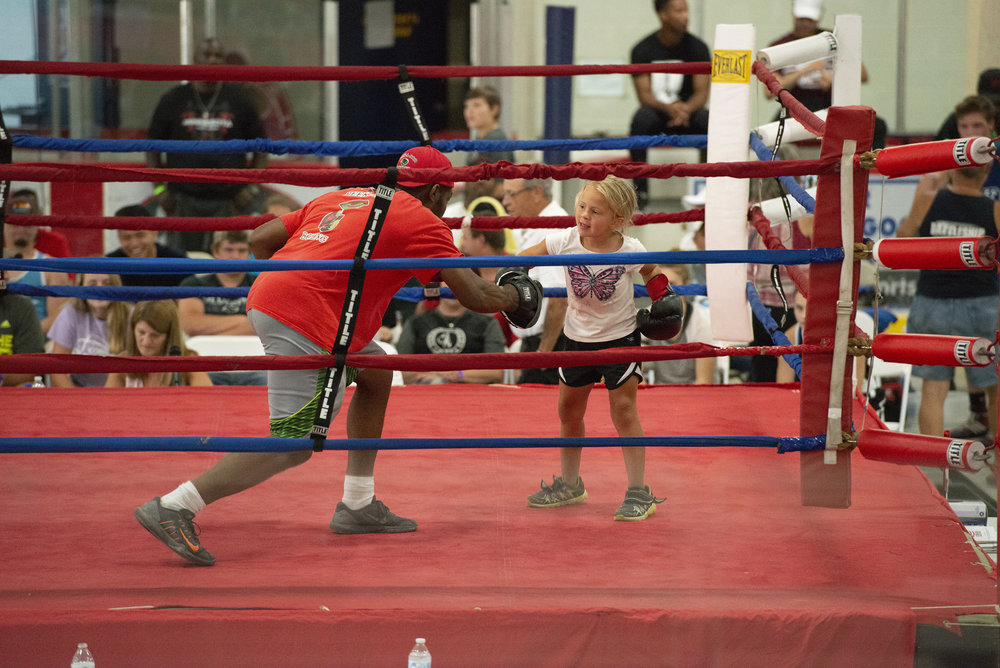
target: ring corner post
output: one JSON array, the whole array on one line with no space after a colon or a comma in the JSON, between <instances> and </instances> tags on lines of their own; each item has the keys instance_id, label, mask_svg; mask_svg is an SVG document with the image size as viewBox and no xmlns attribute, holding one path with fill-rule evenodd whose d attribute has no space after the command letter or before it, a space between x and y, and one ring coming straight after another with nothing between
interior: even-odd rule
<instances>
[{"instance_id":1,"label":"ring corner post","mask_svg":"<svg viewBox=\"0 0 1000 668\"><path fill-rule=\"evenodd\" d=\"M852 366L846 353L846 339L850 334L857 302L860 268L853 256L853 244L862 241L868 178L868 172L855 163L854 155L871 149L875 115L871 107L830 107L820 158L841 165L837 173L821 175L818 183L812 248L844 247L845 259L840 263L818 263L810 265L808 302L804 344L834 346L835 353L807 353L802 355L802 386L800 410L800 429L803 436L827 435L827 450L800 453L801 501L806 506L845 508L851 506L851 478L850 451L836 449L841 433L852 430Z\"/></svg>"}]
</instances>

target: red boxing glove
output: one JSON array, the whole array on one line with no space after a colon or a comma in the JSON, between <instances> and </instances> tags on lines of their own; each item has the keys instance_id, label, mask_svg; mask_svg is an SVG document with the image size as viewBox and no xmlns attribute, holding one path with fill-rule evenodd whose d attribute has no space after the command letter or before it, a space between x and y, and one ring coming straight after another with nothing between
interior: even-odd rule
<instances>
[{"instance_id":1,"label":"red boxing glove","mask_svg":"<svg viewBox=\"0 0 1000 668\"><path fill-rule=\"evenodd\" d=\"M653 301L657 301L673 291L670 288L669 280L665 274L657 274L646 283L647 294Z\"/></svg>"}]
</instances>

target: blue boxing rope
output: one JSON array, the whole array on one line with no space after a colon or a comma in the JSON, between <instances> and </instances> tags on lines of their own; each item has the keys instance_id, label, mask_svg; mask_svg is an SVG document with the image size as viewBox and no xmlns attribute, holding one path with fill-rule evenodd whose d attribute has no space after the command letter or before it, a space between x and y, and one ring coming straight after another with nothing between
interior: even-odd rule
<instances>
[{"instance_id":1,"label":"blue boxing rope","mask_svg":"<svg viewBox=\"0 0 1000 668\"><path fill-rule=\"evenodd\" d=\"M747 297L754 315L769 333L774 344L780 346L792 346L790 341L774 319L768 307L762 303L753 284L748 281L747 286ZM794 371L797 377L801 378L801 357L797 352L780 355Z\"/></svg>"},{"instance_id":2,"label":"blue boxing rope","mask_svg":"<svg viewBox=\"0 0 1000 668\"><path fill-rule=\"evenodd\" d=\"M152 151L166 153L255 153L350 157L357 156L398 155L418 145L417 141L404 140L388 141L307 141L259 139L212 141L166 140L80 139L13 135L13 145L22 149L86 152L126 153ZM659 135L579 139L510 140L473 140L461 139L432 141L431 145L443 153L460 151L473 152L493 152L523 150L611 150L667 147L688 148L706 148L707 135Z\"/></svg>"},{"instance_id":3,"label":"blue boxing rope","mask_svg":"<svg viewBox=\"0 0 1000 668\"><path fill-rule=\"evenodd\" d=\"M534 448L566 447L568 442L577 447L755 447L777 448L778 454L825 449L826 435L809 437L725 436L641 437L598 437L583 439L549 438L499 438L495 439L465 438L448 439L440 438L328 439L324 444L326 450L406 450L431 449ZM142 452L290 452L313 449L312 439L229 437L162 436L158 437L22 437L0 438L0 453L7 454Z\"/></svg>"},{"instance_id":4,"label":"blue boxing rope","mask_svg":"<svg viewBox=\"0 0 1000 668\"><path fill-rule=\"evenodd\" d=\"M792 197L802 205L806 210L810 214L814 213L815 205L815 200L793 177L781 175L777 177L778 179ZM762 161L771 161L775 153L767 147L756 133L751 133L750 138L750 147Z\"/></svg>"},{"instance_id":5,"label":"blue boxing rope","mask_svg":"<svg viewBox=\"0 0 1000 668\"><path fill-rule=\"evenodd\" d=\"M224 297L234 299L248 296L250 287L158 286L37 286L14 283L8 286L9 292L31 297L72 297L113 301L139 301L161 299L176 299L200 297ZM403 287L396 293L395 298L405 301L418 302L425 298L423 287ZM707 295L706 286L702 284L687 284L672 287L679 295ZM567 293L565 288L543 288L544 297L566 298ZM634 284L634 298L648 297L645 285ZM455 298L453 293L448 287L441 287L440 292L442 298Z\"/></svg>"},{"instance_id":6,"label":"blue boxing rope","mask_svg":"<svg viewBox=\"0 0 1000 668\"><path fill-rule=\"evenodd\" d=\"M8 258L0 259L0 268L18 271L39 271L73 273L162 274L226 273L298 270L351 270L354 260L297 261L285 260L169 259L163 258L75 258L20 259ZM716 264L739 262L786 265L841 262L845 256L843 247L801 249L718 251L672 251L636 253L533 255L530 260L531 266L564 266L578 264L634 264L693 263ZM383 258L365 260L365 269L504 267L519 263L518 256L407 258Z\"/></svg>"}]
</instances>

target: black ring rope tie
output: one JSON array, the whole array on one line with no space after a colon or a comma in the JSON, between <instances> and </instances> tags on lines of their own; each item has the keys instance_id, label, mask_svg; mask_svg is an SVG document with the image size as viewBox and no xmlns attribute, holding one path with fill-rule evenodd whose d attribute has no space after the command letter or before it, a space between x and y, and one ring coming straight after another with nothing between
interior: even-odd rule
<instances>
[{"instance_id":1,"label":"black ring rope tie","mask_svg":"<svg viewBox=\"0 0 1000 668\"><path fill-rule=\"evenodd\" d=\"M420 138L421 145L431 145L431 136L422 117L415 95L415 86L410 77L405 65L401 64L398 66L399 72L399 80L398 89L413 124Z\"/></svg>"},{"instance_id":2,"label":"black ring rope tie","mask_svg":"<svg viewBox=\"0 0 1000 668\"><path fill-rule=\"evenodd\" d=\"M397 167L389 167L384 183L376 186L375 197L354 258L354 263L349 273L346 293L338 327L338 331L332 351L335 359L334 367L326 369L324 379L310 436L313 440L313 451L322 452L325 439L328 434L332 411L346 367L346 358L353 335L356 317L363 288L365 272L364 262L371 257L391 201L395 193L397 178Z\"/></svg>"},{"instance_id":3,"label":"black ring rope tie","mask_svg":"<svg viewBox=\"0 0 1000 668\"><path fill-rule=\"evenodd\" d=\"M777 292L781 300L783 306L783 310L780 322L777 327L782 331L784 331L789 309L780 275L780 266L776 264L772 264L770 271L770 278L772 285Z\"/></svg>"},{"instance_id":4,"label":"black ring rope tie","mask_svg":"<svg viewBox=\"0 0 1000 668\"><path fill-rule=\"evenodd\" d=\"M781 147L786 120L790 113L784 103L781 103L778 120L778 126L775 137L775 144L770 161L776 161L778 157L778 152ZM780 189L783 209L786 216L786 220L791 224L791 209L788 200L788 192L784 185L781 181L780 177L774 177Z\"/></svg>"},{"instance_id":5,"label":"black ring rope tie","mask_svg":"<svg viewBox=\"0 0 1000 668\"><path fill-rule=\"evenodd\" d=\"M770 277L771 283L781 300L783 307L781 319L778 325L779 330L784 331L788 313L788 304L780 278L780 267L775 263L770 269ZM780 94L777 98L781 105L778 117L778 125L775 137L775 144L770 161L775 161L782 142L786 120L789 114L788 107L781 101ZM791 211L786 190L779 177L775 177L781 192L780 198L782 203L786 219L791 227Z\"/></svg>"}]
</instances>

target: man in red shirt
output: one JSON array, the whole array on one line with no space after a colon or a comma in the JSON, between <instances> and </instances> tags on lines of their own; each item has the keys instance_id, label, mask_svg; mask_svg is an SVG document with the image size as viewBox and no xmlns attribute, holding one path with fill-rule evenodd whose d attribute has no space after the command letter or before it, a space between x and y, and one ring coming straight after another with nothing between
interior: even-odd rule
<instances>
[{"instance_id":1,"label":"man in red shirt","mask_svg":"<svg viewBox=\"0 0 1000 668\"><path fill-rule=\"evenodd\" d=\"M327 354L333 349L348 284L348 271L263 271L255 281L247 301L248 316L268 355ZM192 524L193 515L213 501L242 491L311 458L311 449L285 453L230 453L198 477L136 509L135 514L141 525L179 555L198 565L213 565L215 558L199 543ZM374 188L350 188L324 194L300 209L267 222L252 233L250 245L255 258L283 260L353 260L375 199ZM406 167L451 168L448 158L429 146L409 150L400 157L399 186L386 212L371 258L445 258L462 256L454 244L452 232L440 218L452 194L454 183L443 180L431 183L406 179ZM498 286L484 280L468 268L376 269L365 274L349 352L379 354L381 350L373 341L389 301L412 275L422 282L445 281L464 305L477 312L509 311L515 317L536 312L539 304L517 284ZM415 521L392 514L374 495L374 466L377 450L349 451L343 501L338 504L330 528L337 533L397 533L417 530ZM309 435L322 387L323 370L270 370L267 377L272 436L303 438ZM344 384L357 383L347 417L348 438L380 438L391 384L392 370L347 368L332 413L339 412Z\"/></svg>"}]
</instances>

